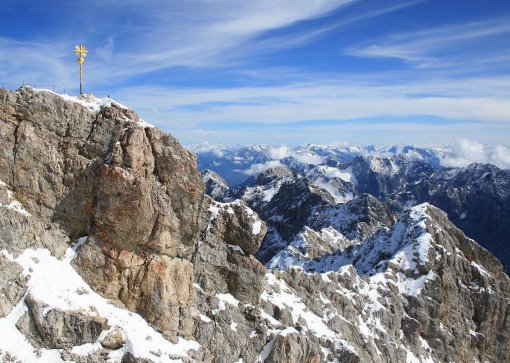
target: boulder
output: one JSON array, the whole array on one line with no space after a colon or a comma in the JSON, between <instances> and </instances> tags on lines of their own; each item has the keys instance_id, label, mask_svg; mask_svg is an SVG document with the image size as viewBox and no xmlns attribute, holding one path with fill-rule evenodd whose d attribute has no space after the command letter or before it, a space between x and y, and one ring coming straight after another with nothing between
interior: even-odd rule
<instances>
[{"instance_id":1,"label":"boulder","mask_svg":"<svg viewBox=\"0 0 510 363\"><path fill-rule=\"evenodd\" d=\"M26 303L30 311L29 315L32 319L36 329L42 345L47 348L52 349L68 348L74 346L96 342L103 331L108 329L107 319L97 316L92 316L80 311L64 311L57 308L50 308L29 295L26 298Z\"/></svg>"}]
</instances>

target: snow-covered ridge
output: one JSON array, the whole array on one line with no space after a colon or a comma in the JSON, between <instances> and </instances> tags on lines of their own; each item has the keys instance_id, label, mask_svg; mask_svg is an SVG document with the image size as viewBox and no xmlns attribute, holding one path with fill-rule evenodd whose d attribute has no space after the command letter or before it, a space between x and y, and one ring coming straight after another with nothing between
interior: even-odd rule
<instances>
[{"instance_id":1,"label":"snow-covered ridge","mask_svg":"<svg viewBox=\"0 0 510 363\"><path fill-rule=\"evenodd\" d=\"M428 261L429 250L433 248L430 235L426 229L425 221L428 217L426 210L429 205L425 203L414 207L402 217L389 234L379 233L358 245L358 241L353 241L350 248L346 250L340 247L337 251L325 255L319 258L312 258L306 253L304 248L297 243L293 243L273 257L267 266L272 270L284 270L288 268L300 267L309 272L318 273L324 273L341 270L345 266L351 265L362 275L372 275L384 270L385 266L398 266L398 271L407 275L419 275L417 265L425 265ZM333 246L337 244L345 245L349 243L342 234L333 234L334 229L326 233L326 229L320 233L328 238ZM306 245L306 234L299 242Z\"/></svg>"},{"instance_id":2,"label":"snow-covered ridge","mask_svg":"<svg viewBox=\"0 0 510 363\"><path fill-rule=\"evenodd\" d=\"M459 148L459 143L463 145L477 142L466 140L457 140L451 145L435 145L425 146L395 145L391 146L379 145L363 146L355 145L351 146L344 143L337 143L316 145L312 144L292 146L282 145L278 146L264 145L241 146L237 145L197 144L187 146L198 155L198 165L201 170L210 169L223 176L231 187L241 184L250 176L256 177L260 173L269 168L279 165L283 165L304 174L316 166L327 169L322 175L329 179L341 176L335 170L336 166L347 163L358 157L367 159L373 171L384 174L395 174L399 172L399 165L402 160L425 163L437 170L450 167L463 167L473 163L491 163L503 169L509 170L510 148L503 146L478 145L487 151L485 156L465 155ZM344 178L345 181L355 183ZM328 173L328 169L334 172Z\"/></svg>"}]
</instances>

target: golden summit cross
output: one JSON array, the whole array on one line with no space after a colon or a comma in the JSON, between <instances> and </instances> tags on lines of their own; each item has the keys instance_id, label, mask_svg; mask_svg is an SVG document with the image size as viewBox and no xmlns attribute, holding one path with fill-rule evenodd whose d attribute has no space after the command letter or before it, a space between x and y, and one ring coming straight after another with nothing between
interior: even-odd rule
<instances>
[{"instance_id":1,"label":"golden summit cross","mask_svg":"<svg viewBox=\"0 0 510 363\"><path fill-rule=\"evenodd\" d=\"M82 83L82 74L83 76L82 68L85 58L88 53L88 52L87 48L82 44L78 44L80 45L75 46L75 52L77 56L78 54L78 62L80 66L80 95L83 94Z\"/></svg>"}]
</instances>

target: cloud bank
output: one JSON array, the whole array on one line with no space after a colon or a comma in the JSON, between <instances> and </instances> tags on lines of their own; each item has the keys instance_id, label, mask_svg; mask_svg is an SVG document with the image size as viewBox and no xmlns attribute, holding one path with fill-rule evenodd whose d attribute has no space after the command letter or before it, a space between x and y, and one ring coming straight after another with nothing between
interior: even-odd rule
<instances>
[{"instance_id":1,"label":"cloud bank","mask_svg":"<svg viewBox=\"0 0 510 363\"><path fill-rule=\"evenodd\" d=\"M277 160L272 160L264 163L259 163L251 165L249 168L242 171L243 174L251 176L255 176L270 168L278 166L282 166L282 164Z\"/></svg>"},{"instance_id":2,"label":"cloud bank","mask_svg":"<svg viewBox=\"0 0 510 363\"><path fill-rule=\"evenodd\" d=\"M299 162L306 164L317 165L323 162L323 159L319 156L315 154L308 152L298 152L300 153L295 153L291 155L293 157Z\"/></svg>"},{"instance_id":3,"label":"cloud bank","mask_svg":"<svg viewBox=\"0 0 510 363\"><path fill-rule=\"evenodd\" d=\"M313 153L306 151L297 151L293 150L285 145L281 145L283 146L271 147L267 150L267 154L270 159L275 160L280 160L287 157L291 157L301 163L315 165L322 163L323 159L319 156Z\"/></svg>"},{"instance_id":4,"label":"cloud bank","mask_svg":"<svg viewBox=\"0 0 510 363\"><path fill-rule=\"evenodd\" d=\"M447 153L442 159L441 164L446 167L463 167L472 163L491 163L503 169L510 169L510 148L500 145L490 146L482 144L477 141L464 138L460 138L455 140L450 152Z\"/></svg>"},{"instance_id":5,"label":"cloud bank","mask_svg":"<svg viewBox=\"0 0 510 363\"><path fill-rule=\"evenodd\" d=\"M284 145L285 146L274 147L270 147L267 152L268 157L274 160L279 160L288 156L289 156L290 151L289 147Z\"/></svg>"}]
</instances>

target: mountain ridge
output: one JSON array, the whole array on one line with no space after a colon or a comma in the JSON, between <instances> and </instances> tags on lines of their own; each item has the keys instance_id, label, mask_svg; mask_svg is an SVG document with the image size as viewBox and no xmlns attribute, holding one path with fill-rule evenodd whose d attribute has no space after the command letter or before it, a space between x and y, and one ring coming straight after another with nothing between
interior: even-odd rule
<instances>
[{"instance_id":1,"label":"mountain ridge","mask_svg":"<svg viewBox=\"0 0 510 363\"><path fill-rule=\"evenodd\" d=\"M258 171L262 175L278 167L287 168L301 178L307 179L310 184L323 190L334 198L336 203L345 203L364 193L372 194L388 205L393 214L397 216L407 208L420 203L428 202L446 211L450 219L470 237L476 240L495 254L510 271L510 255L506 247L510 240L510 231L506 222L510 216L510 173L491 164L473 163L463 167L453 168L442 167L432 159L427 159L428 152L425 148L416 158L416 148L410 148L412 154L388 154L388 148L384 148L386 157L382 151L367 149L365 154L361 154L360 148L354 148L355 152L346 157L344 148L337 150L332 147L324 148L313 146L314 150L320 149L320 155L328 155L320 162L312 164L297 163L285 158L278 161L276 166L267 161L256 168L251 164L252 156L246 160L235 160L249 170ZM241 197L245 191L256 186L262 188L256 181L251 181L238 188L231 188L230 194L224 188L223 197ZM222 156L217 159L217 168L236 168L232 172L238 169L238 164L231 165L228 158ZM269 158L269 150L258 147L253 152L265 154ZM250 155L248 146L243 152ZM201 154L197 159L201 167ZM232 156L239 158L234 150ZM307 152L313 149L308 147Z\"/></svg>"}]
</instances>

